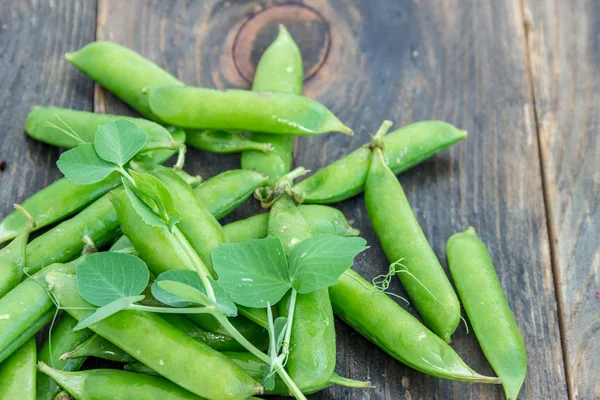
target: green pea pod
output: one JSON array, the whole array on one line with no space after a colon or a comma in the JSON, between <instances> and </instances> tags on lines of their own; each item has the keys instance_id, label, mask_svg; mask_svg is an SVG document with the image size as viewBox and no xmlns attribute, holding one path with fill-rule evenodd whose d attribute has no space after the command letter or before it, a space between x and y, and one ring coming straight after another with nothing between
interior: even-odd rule
<instances>
[{"instance_id":1,"label":"green pea pod","mask_svg":"<svg viewBox=\"0 0 600 400\"><path fill-rule=\"evenodd\" d=\"M149 108L147 97L142 93L142 89L147 86L168 85L184 85L179 80L152 62L132 50L112 42L97 41L89 44L75 52L65 54L66 59L84 73L117 96L136 110L144 117L153 120L157 119Z\"/></svg>"},{"instance_id":2,"label":"green pea pod","mask_svg":"<svg viewBox=\"0 0 600 400\"><path fill-rule=\"evenodd\" d=\"M37 224L35 230L42 228L76 213L112 189L120 185L121 180L118 174L112 174L101 182L89 185L82 185L74 183L64 178L58 180L39 191L21 203L22 207L27 210ZM0 223L0 243L4 242L17 236L24 229L28 218L18 211L12 211Z\"/></svg>"},{"instance_id":3,"label":"green pea pod","mask_svg":"<svg viewBox=\"0 0 600 400\"><path fill-rule=\"evenodd\" d=\"M450 124L440 121L422 121L408 125L386 135L383 140L384 144L384 155L388 166L394 174L398 174L416 165L442 150L467 137L466 131L460 130ZM311 176L294 186L294 190L305 194L304 203L335 203L352 197L362 192L364 188L370 163L370 150L369 145L365 145L346 156L321 169Z\"/></svg>"},{"instance_id":4,"label":"green pea pod","mask_svg":"<svg viewBox=\"0 0 600 400\"><path fill-rule=\"evenodd\" d=\"M31 400L36 400L36 344L34 339L30 339L22 346L0 365L0 399L6 399Z\"/></svg>"},{"instance_id":5,"label":"green pea pod","mask_svg":"<svg viewBox=\"0 0 600 400\"><path fill-rule=\"evenodd\" d=\"M147 264L150 270L157 276L166 271L174 269L192 269L189 259L177 240L166 229L152 226L145 223L141 217L134 209L126 193L120 192L112 195L112 201L118 217L122 231L133 243L140 256ZM245 337L258 347L265 348L269 339L263 329L248 320L241 318L235 318L230 320ZM227 335L227 332L212 315L204 314L192 314L187 317L204 329L216 333Z\"/></svg>"},{"instance_id":6,"label":"green pea pod","mask_svg":"<svg viewBox=\"0 0 600 400\"><path fill-rule=\"evenodd\" d=\"M291 378L302 391L311 392L324 386L334 371L336 360L336 344L333 314L327 288L310 293L297 295L292 327L288 361L285 367ZM311 236L310 226L289 196L285 194L273 204L269 214L268 234L280 238L285 251L288 256L294 246ZM278 303L278 310L280 315L287 316L289 305L289 296Z\"/></svg>"},{"instance_id":7,"label":"green pea pod","mask_svg":"<svg viewBox=\"0 0 600 400\"><path fill-rule=\"evenodd\" d=\"M151 376L118 370L106 369L89 370L78 372L67 372L52 368L41 361L38 365L39 371L54 379L70 394L78 399L115 400L127 400L131 399L142 400L169 399L180 400L201 400L201 398L192 393L161 377Z\"/></svg>"},{"instance_id":8,"label":"green pea pod","mask_svg":"<svg viewBox=\"0 0 600 400\"><path fill-rule=\"evenodd\" d=\"M272 151L272 145L269 143L260 142L249 139L237 132L215 131L187 131L187 144L195 148L206 151L216 153L234 153L249 150L257 151L263 153Z\"/></svg>"},{"instance_id":9,"label":"green pea pod","mask_svg":"<svg viewBox=\"0 0 600 400\"><path fill-rule=\"evenodd\" d=\"M79 345L91 336L93 332L87 329L76 331L72 331L78 322L64 312L58 321L53 327L48 337L38 352L38 360L48 364L59 370L66 371L75 371L79 370L85 361L85 357L65 360L61 359L61 355ZM38 372L36 380L36 386L37 400L52 400L61 391L60 387L53 379L46 375Z\"/></svg>"},{"instance_id":10,"label":"green pea pod","mask_svg":"<svg viewBox=\"0 0 600 400\"><path fill-rule=\"evenodd\" d=\"M465 232L454 234L447 242L447 255L450 270L463 305L474 330L476 336L487 359L497 375L501 378L507 400L513 400L517 398L524 381L527 370L527 356L524 342L501 285L495 271L491 257L485 245L478 237L474 229L470 227Z\"/></svg>"},{"instance_id":11,"label":"green pea pod","mask_svg":"<svg viewBox=\"0 0 600 400\"><path fill-rule=\"evenodd\" d=\"M247 200L254 192L257 187L263 185L268 176L253 171L237 170L228 170L200 184L195 190L196 195L216 219L221 219Z\"/></svg>"},{"instance_id":12,"label":"green pea pod","mask_svg":"<svg viewBox=\"0 0 600 400\"><path fill-rule=\"evenodd\" d=\"M162 122L186 129L238 131L254 131L284 135L313 135L331 132L340 132L350 135L354 133L346 126L329 110L323 105L309 98L287 93L271 92L259 92L231 89L226 91L188 86L153 86L146 89L151 110Z\"/></svg>"},{"instance_id":13,"label":"green pea pod","mask_svg":"<svg viewBox=\"0 0 600 400\"><path fill-rule=\"evenodd\" d=\"M297 208L309 224L310 228L312 234L333 234L346 237L351 236L358 236L360 232L356 229L352 228L341 211L331 207L319 205L302 205ZM252 239L260 239L267 236L268 226L268 213L257 215L225 225L224 230L229 242L233 243L246 241Z\"/></svg>"},{"instance_id":14,"label":"green pea pod","mask_svg":"<svg viewBox=\"0 0 600 400\"><path fill-rule=\"evenodd\" d=\"M394 358L414 369L430 375L446 379L468 382L495 383L500 383L499 378L482 376L469 368L453 349L445 342L427 328L408 312L353 270L349 269L341 275L336 285L329 288L330 296L334 311L337 316L384 351Z\"/></svg>"},{"instance_id":15,"label":"green pea pod","mask_svg":"<svg viewBox=\"0 0 600 400\"><path fill-rule=\"evenodd\" d=\"M51 264L70 261L80 255L84 247L82 238L85 234L93 241L97 248L101 248L115 240L119 234L119 224L116 213L107 194L90 205L78 214L35 239L28 244L26 250L26 262L27 270L31 273L37 272L43 267ZM259 185L266 179L263 175L250 171L237 170L225 172L202 183L194 191L210 212L218 218L224 217L250 196ZM120 187L115 193L121 192Z\"/></svg>"},{"instance_id":16,"label":"green pea pod","mask_svg":"<svg viewBox=\"0 0 600 400\"><path fill-rule=\"evenodd\" d=\"M377 148L373 150L372 159L365 187L365 204L374 230L391 264L401 260L401 265L397 270L397 274L417 310L429 328L447 342L451 342L451 336L460 322L460 304L450 282L422 231L399 182L386 164L381 149Z\"/></svg>"},{"instance_id":17,"label":"green pea pod","mask_svg":"<svg viewBox=\"0 0 600 400\"><path fill-rule=\"evenodd\" d=\"M121 349L97 334L93 334L86 340L81 343L71 350L61 355L61 359L75 359L83 357L96 357L111 361L127 363L133 361L133 357L125 352Z\"/></svg>"},{"instance_id":18,"label":"green pea pod","mask_svg":"<svg viewBox=\"0 0 600 400\"><path fill-rule=\"evenodd\" d=\"M245 371L249 375L258 381L262 380L264 375L265 364L251 353L245 352L225 352L224 354ZM310 393L304 392L306 394L310 394L334 385L338 385L355 388L371 388L370 382L358 381L342 377L334 372L326 384L326 385ZM135 372L152 375L158 375L155 371L138 361L134 361L125 365L124 368L127 371ZM289 395L289 389L277 375L275 378L275 387L271 390L265 391L265 394L272 395Z\"/></svg>"},{"instance_id":19,"label":"green pea pod","mask_svg":"<svg viewBox=\"0 0 600 400\"><path fill-rule=\"evenodd\" d=\"M67 270L71 270L70 265L54 264L42 270L21 283L3 297L0 301L0 343L0 363L19 347L32 337L51 319L54 314L53 302L48 295L45 287L40 283L49 272Z\"/></svg>"},{"instance_id":20,"label":"green pea pod","mask_svg":"<svg viewBox=\"0 0 600 400\"><path fill-rule=\"evenodd\" d=\"M256 91L283 92L302 95L303 71L302 58L299 48L285 27L280 24L278 36L270 46L265 50L258 63L252 89ZM291 166L294 141L293 137L260 133L252 133L250 139L263 143L272 143L273 151L269 153L260 152L255 150L246 151L242 153L241 162L242 168L263 173L269 176L267 184L272 186L277 179L289 171Z\"/></svg>"},{"instance_id":21,"label":"green pea pod","mask_svg":"<svg viewBox=\"0 0 600 400\"><path fill-rule=\"evenodd\" d=\"M243 399L262 392L262 386L252 379L240 368L228 359L205 344L194 340L159 316L152 313L124 310L113 315L90 326L91 330L100 335L130 354L135 354L137 359L177 385L197 395L210 399ZM75 275L60 273L53 273L46 276L47 285L59 302L71 316L79 321L89 313L83 308L92 307L78 295ZM216 375L213 371L220 371Z\"/></svg>"},{"instance_id":22,"label":"green pea pod","mask_svg":"<svg viewBox=\"0 0 600 400\"><path fill-rule=\"evenodd\" d=\"M28 219L21 233L7 246L0 250L0 299L19 283L23 277L23 268L25 265L25 250L28 239L31 232L35 227L35 221L19 206L14 206Z\"/></svg>"},{"instance_id":23,"label":"green pea pod","mask_svg":"<svg viewBox=\"0 0 600 400\"><path fill-rule=\"evenodd\" d=\"M136 156L135 160L158 163L162 163L182 147L183 142L176 142L167 129L156 123L143 119L124 116L95 113L61 108L35 106L28 115L25 124L25 131L30 137L49 144L66 148L72 148L78 146L81 142L92 143L99 127L107 123L118 120L125 120L135 124L147 133L147 142ZM162 159L154 159L154 151L159 150L171 150L168 156ZM72 133L74 132L81 140L77 140Z\"/></svg>"}]
</instances>

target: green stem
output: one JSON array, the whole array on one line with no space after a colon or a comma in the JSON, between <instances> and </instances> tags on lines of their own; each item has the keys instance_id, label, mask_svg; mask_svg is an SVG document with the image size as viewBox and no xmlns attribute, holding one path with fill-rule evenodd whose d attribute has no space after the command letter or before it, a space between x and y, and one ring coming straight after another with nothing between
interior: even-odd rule
<instances>
[{"instance_id":1,"label":"green stem","mask_svg":"<svg viewBox=\"0 0 600 400\"><path fill-rule=\"evenodd\" d=\"M280 364L277 370L278 374L290 390L290 392L296 399L301 400L306 400L306 398L302 392L288 374L286 370Z\"/></svg>"},{"instance_id":2,"label":"green stem","mask_svg":"<svg viewBox=\"0 0 600 400\"><path fill-rule=\"evenodd\" d=\"M133 310L151 312L159 313L176 314L203 314L212 313L216 310L213 306L202 307L180 308L159 307L139 305L137 304L133 304L127 307L128 310Z\"/></svg>"},{"instance_id":3,"label":"green stem","mask_svg":"<svg viewBox=\"0 0 600 400\"><path fill-rule=\"evenodd\" d=\"M265 354L257 348L242 335L231 323L225 315L217 311L212 314L218 321L234 339L250 352L266 364L271 365L272 360L269 356Z\"/></svg>"},{"instance_id":4,"label":"green stem","mask_svg":"<svg viewBox=\"0 0 600 400\"><path fill-rule=\"evenodd\" d=\"M185 162L186 146L184 145L180 145L178 155L176 163L173 167L173 169L177 170L181 170L183 167Z\"/></svg>"},{"instance_id":5,"label":"green stem","mask_svg":"<svg viewBox=\"0 0 600 400\"><path fill-rule=\"evenodd\" d=\"M374 137L372 138L375 140L382 140L384 135L385 135L393 124L392 122L388 120L384 120L382 124L379 128Z\"/></svg>"},{"instance_id":6,"label":"green stem","mask_svg":"<svg viewBox=\"0 0 600 400\"><path fill-rule=\"evenodd\" d=\"M135 187L136 187L135 181L134 180L126 170L121 166L117 166L117 171L124 177Z\"/></svg>"},{"instance_id":7,"label":"green stem","mask_svg":"<svg viewBox=\"0 0 600 400\"><path fill-rule=\"evenodd\" d=\"M286 335L285 335L281 354L286 358L289 351L291 336L292 326L294 317L296 298L297 300L297 291L294 289L292 289L290 298L289 302L288 314L287 319L288 317L288 322L286 330Z\"/></svg>"},{"instance_id":8,"label":"green stem","mask_svg":"<svg viewBox=\"0 0 600 400\"><path fill-rule=\"evenodd\" d=\"M185 237L179 229L179 228L175 226L172 233L175 238L178 242L185 253L188 257L191 263L194 268L198 273L206 290L207 296L211 301L211 302L216 303L216 298L211 284L208 278L210 275L209 271L195 251L191 246Z\"/></svg>"}]
</instances>

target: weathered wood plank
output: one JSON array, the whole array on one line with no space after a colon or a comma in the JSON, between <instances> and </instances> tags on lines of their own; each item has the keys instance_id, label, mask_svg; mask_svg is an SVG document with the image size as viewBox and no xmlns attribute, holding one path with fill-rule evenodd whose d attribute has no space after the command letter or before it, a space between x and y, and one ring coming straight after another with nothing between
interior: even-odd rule
<instances>
[{"instance_id":1,"label":"weathered wood plank","mask_svg":"<svg viewBox=\"0 0 600 400\"><path fill-rule=\"evenodd\" d=\"M441 2L382 1L378 2L304 1L303 6L316 10L325 20L325 34L307 34L323 27L312 19L296 24L293 12L279 9L270 16L255 17L264 8L285 4L277 1L213 1L208 2L100 0L97 38L118 41L155 61L189 84L220 88L249 86L245 60L233 60L233 54L247 55L254 64L280 21L286 23L297 38L310 66L318 63L324 50L327 58L306 84L305 94L321 100L357 131L354 138L331 135L297 140L295 163L315 170L369 140L368 136L386 117L395 120L397 126L421 119L444 119L472 132L468 141L401 176L400 180L436 252L443 260L446 238L469 224L475 226L492 253L502 282L526 340L530 362L530 371L521 398L565 398L566 392L544 206L521 7L519 1L481 3L452 1ZM501 388L441 381L416 372L391 359L343 324L338 322L338 371L348 376L371 379L376 387L369 392L332 387L312 398L397 399L461 398L468 399L502 398ZM358 260L356 268L370 278L387 270L387 263L368 221L361 196L339 205L372 245L372 249ZM239 165L238 156L218 156L191 151L188 170L208 176ZM454 348L479 372L491 373L473 335L465 335L462 327L455 336ZM238 54L234 50L238 31L253 16L251 23L261 23L246 44L255 48ZM117 113L126 109L100 89L94 98L98 109ZM249 204L234 217L258 211L256 204ZM396 281L392 289L402 294Z\"/></svg>"},{"instance_id":2,"label":"weathered wood plank","mask_svg":"<svg viewBox=\"0 0 600 400\"><path fill-rule=\"evenodd\" d=\"M95 1L75 2L67 0L49 1L22 1L0 0L0 165L0 217L13 210L13 204L22 201L35 192L61 176L55 164L60 150L25 137L22 126L32 105L55 106L86 110L92 110L92 84L65 61L63 56L65 52L75 49L94 39L95 34L96 8Z\"/></svg>"},{"instance_id":3,"label":"weathered wood plank","mask_svg":"<svg viewBox=\"0 0 600 400\"><path fill-rule=\"evenodd\" d=\"M528 27L528 41L543 169L554 265L561 313L561 324L564 338L569 392L572 399L600 399L600 301L598 293L600 288L600 172L598 160L600 153L599 129L600 125L600 82L599 33L600 3L586 0L568 2L529 0L524 2Z\"/></svg>"}]
</instances>

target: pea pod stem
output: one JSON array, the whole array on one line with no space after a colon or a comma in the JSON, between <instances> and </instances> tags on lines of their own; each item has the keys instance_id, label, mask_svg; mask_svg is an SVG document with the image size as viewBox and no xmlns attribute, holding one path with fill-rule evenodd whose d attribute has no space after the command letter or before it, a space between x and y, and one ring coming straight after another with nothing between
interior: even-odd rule
<instances>
[{"instance_id":1,"label":"pea pod stem","mask_svg":"<svg viewBox=\"0 0 600 400\"><path fill-rule=\"evenodd\" d=\"M282 347L282 354L287 358L289 351L290 342L292 330L291 327L292 327L294 315L297 296L297 291L294 289L291 290L289 309L288 312L288 324L284 340Z\"/></svg>"}]
</instances>

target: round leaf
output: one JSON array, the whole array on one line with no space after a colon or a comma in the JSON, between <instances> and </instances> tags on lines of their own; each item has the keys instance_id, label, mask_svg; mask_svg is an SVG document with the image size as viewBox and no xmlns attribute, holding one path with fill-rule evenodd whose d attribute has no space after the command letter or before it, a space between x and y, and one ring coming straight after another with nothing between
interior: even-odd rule
<instances>
[{"instance_id":1,"label":"round leaf","mask_svg":"<svg viewBox=\"0 0 600 400\"><path fill-rule=\"evenodd\" d=\"M61 154L57 164L58 168L65 176L68 180L81 184L91 184L99 182L108 177L116 169L115 165L104 160L98 156L92 144L82 144Z\"/></svg>"},{"instance_id":2,"label":"round leaf","mask_svg":"<svg viewBox=\"0 0 600 400\"><path fill-rule=\"evenodd\" d=\"M90 254L77 268L76 275L79 294L87 301L96 306L102 307L121 298L140 295L147 286L149 279L149 271L144 261L137 257L129 254L112 252Z\"/></svg>"},{"instance_id":3,"label":"round leaf","mask_svg":"<svg viewBox=\"0 0 600 400\"><path fill-rule=\"evenodd\" d=\"M136 125L136 124L126 120L115 120L99 127L94 139L94 147L99 156L105 160L122 166L130 160L143 148L147 140L147 133Z\"/></svg>"}]
</instances>

